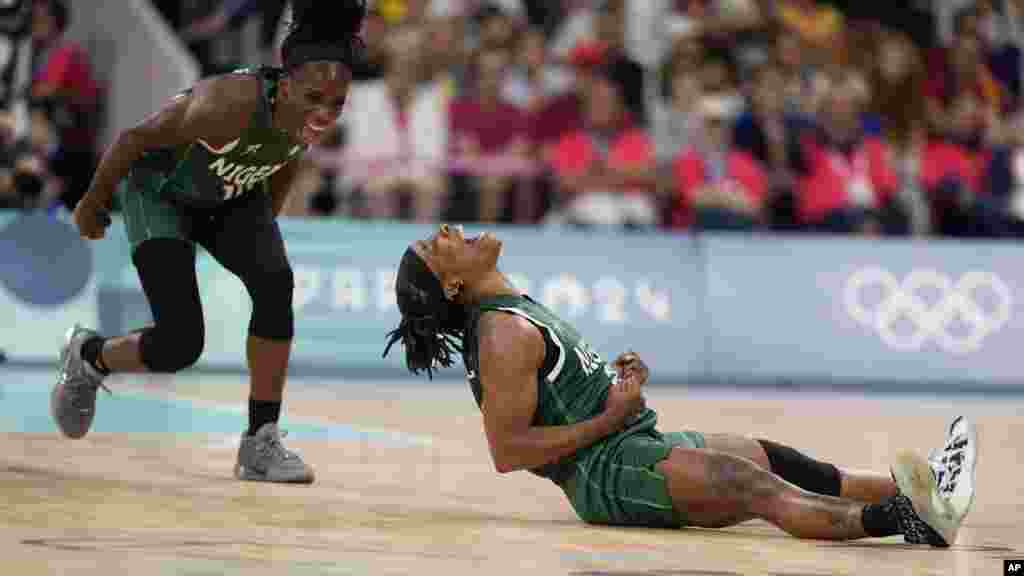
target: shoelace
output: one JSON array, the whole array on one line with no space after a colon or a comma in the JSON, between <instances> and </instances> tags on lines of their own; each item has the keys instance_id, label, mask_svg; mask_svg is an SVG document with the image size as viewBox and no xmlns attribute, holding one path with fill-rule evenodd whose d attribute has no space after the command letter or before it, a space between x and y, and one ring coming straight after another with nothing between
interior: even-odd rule
<instances>
[{"instance_id":1,"label":"shoelace","mask_svg":"<svg viewBox=\"0 0 1024 576\"><path fill-rule=\"evenodd\" d=\"M283 460L288 460L294 458L294 454L287 450L282 444L281 439L287 436L287 431L283 430L271 435L266 438L266 442L259 449L262 454L271 454Z\"/></svg>"},{"instance_id":2,"label":"shoelace","mask_svg":"<svg viewBox=\"0 0 1024 576\"><path fill-rule=\"evenodd\" d=\"M952 439L940 450L933 450L928 459L929 463L934 471L937 485L941 494L947 495L956 489L957 479L962 470L965 449L968 441L966 434L959 434ZM948 478L946 472L949 472Z\"/></svg>"},{"instance_id":3,"label":"shoelace","mask_svg":"<svg viewBox=\"0 0 1024 576\"><path fill-rule=\"evenodd\" d=\"M71 404L83 412L87 412L91 409L87 407L79 406L79 402L84 398L83 392L89 390L94 391L102 388L107 394L113 396L112 392L102 381L94 383L85 378L74 378L69 383L69 387L73 392Z\"/></svg>"}]
</instances>

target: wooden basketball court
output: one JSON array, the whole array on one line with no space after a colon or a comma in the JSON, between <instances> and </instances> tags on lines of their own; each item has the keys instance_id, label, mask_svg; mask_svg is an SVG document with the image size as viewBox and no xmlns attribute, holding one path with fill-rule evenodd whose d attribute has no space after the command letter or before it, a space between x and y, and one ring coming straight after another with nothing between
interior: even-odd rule
<instances>
[{"instance_id":1,"label":"wooden basketball court","mask_svg":"<svg viewBox=\"0 0 1024 576\"><path fill-rule=\"evenodd\" d=\"M285 409L300 426L287 442L315 467L319 477L312 487L239 483L231 478L237 434L179 429L109 430L139 414L123 397L181 401L196 411L225 403L237 408L223 416L241 430L246 384L239 376L187 375L173 381L157 377L113 378L114 398L101 393L95 431L81 441L66 440L53 431L23 427L25 411L44 419L51 373L1 370L0 449L0 551L4 574L24 576L35 574L286 574L607 575L625 576L767 574L793 576L848 574L1001 574L1003 558L1024 558L1024 507L1020 493L1024 399L915 396L867 396L809 393L731 392L652 387L647 402L659 411L662 428L747 433L787 443L838 464L887 470L890 457L901 447L925 453L941 443L944 425L954 413L966 413L977 421L981 443L976 504L956 546L948 551L906 546L900 537L845 543L799 541L764 523L754 522L725 530L647 530L589 527L579 522L555 485L523 472L499 477L491 467L479 416L468 388L461 383L329 381L293 381ZM344 426L347 434L330 434L329 425ZM301 422L322 422L321 434Z\"/></svg>"}]
</instances>

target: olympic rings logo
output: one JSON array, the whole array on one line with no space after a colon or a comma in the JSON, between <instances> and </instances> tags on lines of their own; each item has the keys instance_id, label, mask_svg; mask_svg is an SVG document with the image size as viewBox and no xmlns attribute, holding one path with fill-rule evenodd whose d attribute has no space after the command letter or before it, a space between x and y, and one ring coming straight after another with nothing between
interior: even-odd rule
<instances>
[{"instance_id":1,"label":"olympic rings logo","mask_svg":"<svg viewBox=\"0 0 1024 576\"><path fill-rule=\"evenodd\" d=\"M930 340L950 354L963 355L978 351L986 337L1001 329L1010 319L1012 304L1011 291L1004 281L993 273L976 271L966 273L955 282L946 275L931 269L914 269L900 282L891 272L878 268L866 268L853 273L846 282L843 298L846 311L856 322L875 331L886 345L897 350L921 350ZM977 290L989 291L994 297L994 304L991 310L981 308L975 298ZM881 289L881 299L877 304L865 305L864 292L871 289ZM966 326L966 334L950 334L949 327L955 321ZM939 294L938 301L930 303L921 298L921 293L930 290ZM899 321L912 326L908 332L896 331Z\"/></svg>"}]
</instances>

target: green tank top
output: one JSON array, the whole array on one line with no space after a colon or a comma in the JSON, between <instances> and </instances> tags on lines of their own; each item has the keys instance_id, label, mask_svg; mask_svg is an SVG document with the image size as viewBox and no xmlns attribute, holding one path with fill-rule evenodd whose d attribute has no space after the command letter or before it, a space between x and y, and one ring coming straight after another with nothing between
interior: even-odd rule
<instances>
[{"instance_id":1,"label":"green tank top","mask_svg":"<svg viewBox=\"0 0 1024 576\"><path fill-rule=\"evenodd\" d=\"M489 311L503 312L519 316L527 320L539 330L545 341L545 359L537 375L538 401L532 424L536 426L559 426L570 425L596 417L604 411L609 387L617 378L615 371L584 339L571 324L564 321L547 308L524 295L508 295L483 300L473 311L464 343L464 358L468 380L478 406L482 403L482 391L479 375L477 325L482 314ZM574 473L574 464L582 453L594 447L588 447L559 462L531 471L535 474L561 484ZM628 429L632 432L656 425L656 414L652 409L647 409L629 422Z\"/></svg>"},{"instance_id":2,"label":"green tank top","mask_svg":"<svg viewBox=\"0 0 1024 576\"><path fill-rule=\"evenodd\" d=\"M241 69L232 74L258 75L263 85L261 103L238 138L217 148L201 139L179 149L150 150L132 167L135 172L158 172L166 178L159 190L162 196L201 208L210 208L253 191L266 192L268 179L293 159L305 151L306 147L272 125L272 113L278 86L280 72L273 69Z\"/></svg>"}]
</instances>

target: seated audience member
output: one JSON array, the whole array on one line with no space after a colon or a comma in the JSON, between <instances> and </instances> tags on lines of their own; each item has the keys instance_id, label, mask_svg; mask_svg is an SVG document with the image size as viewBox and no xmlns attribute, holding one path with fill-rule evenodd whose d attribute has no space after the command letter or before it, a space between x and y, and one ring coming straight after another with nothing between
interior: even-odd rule
<instances>
[{"instance_id":1,"label":"seated audience member","mask_svg":"<svg viewBox=\"0 0 1024 576\"><path fill-rule=\"evenodd\" d=\"M529 114L533 114L542 109L551 98L566 93L571 87L572 77L558 71L549 64L545 37L541 31L534 29L527 29L521 37L502 89L503 99L525 111Z\"/></svg>"},{"instance_id":2,"label":"seated audience member","mask_svg":"<svg viewBox=\"0 0 1024 576\"><path fill-rule=\"evenodd\" d=\"M808 122L785 107L785 82L783 74L774 61L770 60L752 69L748 107L739 115L733 128L732 145L736 150L746 152L764 170L767 190L765 212L765 221L774 229L792 230L797 226L792 159L794 150L799 144L799 136Z\"/></svg>"},{"instance_id":3,"label":"seated audience member","mask_svg":"<svg viewBox=\"0 0 1024 576\"><path fill-rule=\"evenodd\" d=\"M922 153L922 167L921 182L930 200L935 231L940 235L957 237L998 235L998 222L993 218L988 171L990 160L994 160L994 168L999 171L1007 163L1003 157L991 159L988 135L998 130L998 125L992 123L992 118L987 118L979 100L972 92L962 93L949 107L948 124L941 134L933 134L927 142ZM999 196L1006 191L1000 189Z\"/></svg>"},{"instance_id":4,"label":"seated audience member","mask_svg":"<svg viewBox=\"0 0 1024 576\"><path fill-rule=\"evenodd\" d=\"M985 176L990 193L979 202L979 209L975 211L976 230L979 236L1024 238L1024 115L1019 113L1007 124L1005 138L993 147Z\"/></svg>"},{"instance_id":5,"label":"seated audience member","mask_svg":"<svg viewBox=\"0 0 1024 576\"><path fill-rule=\"evenodd\" d=\"M527 123L523 114L517 107L502 101L501 92L507 63L504 51L488 49L475 55L474 75L477 87L469 96L455 100L452 104L449 115L449 137L452 159L463 164L455 168L456 181L462 183L453 194L446 220L476 220L486 223L512 219L507 214L514 210L511 200L517 174L525 165L527 149Z\"/></svg>"},{"instance_id":6,"label":"seated audience member","mask_svg":"<svg viewBox=\"0 0 1024 576\"><path fill-rule=\"evenodd\" d=\"M951 118L955 113L954 107L966 93L974 94L985 117L1003 111L1010 101L1007 90L994 76L986 60L983 45L976 30L976 15L970 10L957 15L952 46L932 50L927 61L928 73L925 89L925 103L930 131L934 134L940 134L955 121Z\"/></svg>"},{"instance_id":7,"label":"seated audience member","mask_svg":"<svg viewBox=\"0 0 1024 576\"><path fill-rule=\"evenodd\" d=\"M699 69L700 49L695 40L681 38L662 68L661 97L654 103L652 130L655 143L658 166L669 167L683 150L694 143L700 130L700 123L696 108L704 91L697 70Z\"/></svg>"},{"instance_id":8,"label":"seated audience member","mask_svg":"<svg viewBox=\"0 0 1024 576\"><path fill-rule=\"evenodd\" d=\"M59 133L59 151L53 160L53 172L64 181L64 204L72 209L89 185L96 162L95 138L96 134L95 117L98 112L100 89L92 71L88 53L77 43L63 36L69 24L69 11L66 0L34 0L31 27L35 65L30 94L34 100L47 103Z\"/></svg>"},{"instance_id":9,"label":"seated audience member","mask_svg":"<svg viewBox=\"0 0 1024 576\"><path fill-rule=\"evenodd\" d=\"M656 181L654 148L650 138L630 121L617 85L606 68L599 66L592 69L592 85L585 102L585 127L564 136L554 148L551 162L557 179L561 204L558 212L549 221L561 220L578 226L651 227L658 225L659 212L654 195Z\"/></svg>"},{"instance_id":10,"label":"seated audience member","mask_svg":"<svg viewBox=\"0 0 1024 576\"><path fill-rule=\"evenodd\" d=\"M802 223L812 230L831 233L877 234L882 232L881 222L899 183L891 163L887 144L876 135L865 134L863 127L862 114L865 101L862 83L854 74L846 73L830 84L821 103L819 115L820 128L803 133L795 155L795 167L797 171L797 210Z\"/></svg>"},{"instance_id":11,"label":"seated audience member","mask_svg":"<svg viewBox=\"0 0 1024 576\"><path fill-rule=\"evenodd\" d=\"M484 50L496 50L510 53L514 48L516 42L518 30L518 23L515 14L499 3L492 1L484 1L474 15L477 25L478 48Z\"/></svg>"},{"instance_id":12,"label":"seated audience member","mask_svg":"<svg viewBox=\"0 0 1024 576\"><path fill-rule=\"evenodd\" d=\"M721 56L710 52L703 59L697 71L703 94L713 95L728 100L731 106L740 106L743 100L737 80L735 67L730 64L728 60Z\"/></svg>"},{"instance_id":13,"label":"seated audience member","mask_svg":"<svg viewBox=\"0 0 1024 576\"><path fill-rule=\"evenodd\" d=\"M564 136L580 130L584 125L584 102L591 91L593 73L590 71L601 62L602 53L586 45L580 45L572 52L571 59L572 67L569 88L566 92L548 98L537 108L527 112L530 129L530 158L539 164L544 166L552 156L554 148ZM554 175L550 170L545 170L530 182L532 192L524 197L536 205L528 209L535 217L532 221L543 219L545 215L557 201L558 193Z\"/></svg>"},{"instance_id":14,"label":"seated audience member","mask_svg":"<svg viewBox=\"0 0 1024 576\"><path fill-rule=\"evenodd\" d=\"M350 90L346 113L341 116L346 135L346 145L342 153L344 166L342 173L350 184L362 189L366 205L360 212L367 217L412 219L419 222L433 222L440 218L443 200L446 196L446 170L448 119L448 101L443 85L438 81L419 83L422 36L418 30L405 28L392 33L389 39L387 73L382 81L354 84Z\"/></svg>"},{"instance_id":15,"label":"seated audience member","mask_svg":"<svg viewBox=\"0 0 1024 576\"><path fill-rule=\"evenodd\" d=\"M738 67L743 66L763 56L763 33L766 29L767 19L761 5L768 5L760 0L669 0L661 25L665 27L670 38L688 35L697 35L706 49L727 55L730 62Z\"/></svg>"},{"instance_id":16,"label":"seated audience member","mask_svg":"<svg viewBox=\"0 0 1024 576\"><path fill-rule=\"evenodd\" d=\"M678 228L693 224L697 229L710 230L720 229L743 230L752 229L763 221L763 208L767 187L764 170L748 151L732 147L730 126L736 111L728 101L714 97L705 97L697 107L702 123L702 136L700 144L687 146L674 163L677 188L671 225Z\"/></svg>"},{"instance_id":17,"label":"seated audience member","mask_svg":"<svg viewBox=\"0 0 1024 576\"><path fill-rule=\"evenodd\" d=\"M647 107L647 97L645 93L645 73L643 67L626 52L626 0L605 0L597 11L595 17L595 36L605 49L604 59L612 78L619 86L626 109L638 126L648 126Z\"/></svg>"},{"instance_id":18,"label":"seated audience member","mask_svg":"<svg viewBox=\"0 0 1024 576\"><path fill-rule=\"evenodd\" d=\"M900 195L908 211L908 233L921 236L931 232L932 218L929 199L921 182L922 152L926 140L927 126L923 96L927 74L921 52L905 32L886 30L879 35L877 46L873 51L874 63L869 73L874 95L871 105L874 114L883 119L882 132L893 153L892 162L900 183Z\"/></svg>"},{"instance_id":19,"label":"seated audience member","mask_svg":"<svg viewBox=\"0 0 1024 576\"><path fill-rule=\"evenodd\" d=\"M570 62L572 66L572 79L570 91L549 99L540 110L531 115L531 138L537 145L544 156L549 155L551 147L558 143L564 135L577 131L585 125L584 103L589 96L594 80L594 70L604 63L604 53L601 45L581 43L574 48L570 55Z\"/></svg>"},{"instance_id":20,"label":"seated audience member","mask_svg":"<svg viewBox=\"0 0 1024 576\"><path fill-rule=\"evenodd\" d=\"M783 104L787 113L805 116L813 116L815 104L815 84L814 80L818 75L818 67L812 63L803 50L799 37L785 33L778 33L775 39L774 50L770 59L776 61L782 78L783 90Z\"/></svg>"}]
</instances>

